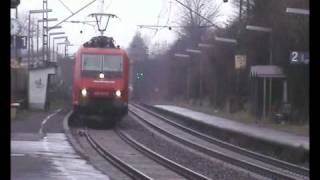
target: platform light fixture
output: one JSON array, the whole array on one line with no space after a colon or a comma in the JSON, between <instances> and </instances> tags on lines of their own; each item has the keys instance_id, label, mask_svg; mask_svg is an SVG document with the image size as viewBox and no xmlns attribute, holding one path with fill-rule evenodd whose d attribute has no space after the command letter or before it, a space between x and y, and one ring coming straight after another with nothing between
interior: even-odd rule
<instances>
[{"instance_id":1,"label":"platform light fixture","mask_svg":"<svg viewBox=\"0 0 320 180\"><path fill-rule=\"evenodd\" d=\"M309 15L309 10L307 9L293 8L286 8L286 13L298 14L303 15Z\"/></svg>"},{"instance_id":2,"label":"platform light fixture","mask_svg":"<svg viewBox=\"0 0 320 180\"><path fill-rule=\"evenodd\" d=\"M197 54L201 54L202 53L201 50L195 49L186 49L186 52Z\"/></svg>"},{"instance_id":3,"label":"platform light fixture","mask_svg":"<svg viewBox=\"0 0 320 180\"><path fill-rule=\"evenodd\" d=\"M177 57L186 58L190 58L190 55L186 54L175 53L174 56Z\"/></svg>"},{"instance_id":4,"label":"platform light fixture","mask_svg":"<svg viewBox=\"0 0 320 180\"><path fill-rule=\"evenodd\" d=\"M225 42L226 43L230 43L237 44L237 40L235 39L229 38L219 37L215 36L215 41Z\"/></svg>"}]
</instances>

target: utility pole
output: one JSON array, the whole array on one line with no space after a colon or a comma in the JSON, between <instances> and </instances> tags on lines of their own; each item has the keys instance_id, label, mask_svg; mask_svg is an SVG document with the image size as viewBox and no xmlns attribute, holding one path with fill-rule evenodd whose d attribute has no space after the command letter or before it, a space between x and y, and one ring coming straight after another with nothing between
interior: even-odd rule
<instances>
[{"instance_id":1,"label":"utility pole","mask_svg":"<svg viewBox=\"0 0 320 180\"><path fill-rule=\"evenodd\" d=\"M49 60L48 43L48 13L47 9L48 11L48 2L47 0L43 0L43 16L42 21L43 19L43 24L42 33L43 31L42 47L43 61L47 63Z\"/></svg>"},{"instance_id":2,"label":"utility pole","mask_svg":"<svg viewBox=\"0 0 320 180\"><path fill-rule=\"evenodd\" d=\"M18 35L14 35L14 47L16 59L19 58L18 50L16 42L17 36ZM18 7L16 7L16 18L18 21Z\"/></svg>"},{"instance_id":3,"label":"utility pole","mask_svg":"<svg viewBox=\"0 0 320 180\"><path fill-rule=\"evenodd\" d=\"M37 49L36 52L39 60L39 22L40 22L38 19L37 28L37 40L36 38L37 44Z\"/></svg>"},{"instance_id":4,"label":"utility pole","mask_svg":"<svg viewBox=\"0 0 320 180\"><path fill-rule=\"evenodd\" d=\"M187 73L186 86L185 90L186 88L186 98L188 102L190 97L191 79L191 73L190 75L191 71L190 65L191 61L191 56L189 54L185 54L175 53L174 56L178 58L182 58L187 59Z\"/></svg>"},{"instance_id":5,"label":"utility pole","mask_svg":"<svg viewBox=\"0 0 320 180\"><path fill-rule=\"evenodd\" d=\"M239 17L240 25L242 22L241 23L242 20L242 1L244 0L240 0L240 4L239 13Z\"/></svg>"},{"instance_id":6,"label":"utility pole","mask_svg":"<svg viewBox=\"0 0 320 180\"><path fill-rule=\"evenodd\" d=\"M39 33L40 35L39 24L40 22L44 22L44 20L42 19L40 20L38 20L37 25L37 52L36 50L38 57L39 55ZM52 21L56 21L59 19L55 18L49 18L45 21L49 21L47 22ZM48 41L48 49L50 52L50 39ZM50 36L48 37L50 38ZM50 60L50 57L49 58Z\"/></svg>"}]
</instances>

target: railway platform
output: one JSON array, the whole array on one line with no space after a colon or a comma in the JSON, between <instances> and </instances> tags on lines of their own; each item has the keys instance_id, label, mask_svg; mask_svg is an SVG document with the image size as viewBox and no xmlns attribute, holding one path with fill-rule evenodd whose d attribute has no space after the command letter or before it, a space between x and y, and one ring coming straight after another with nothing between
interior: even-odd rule
<instances>
[{"instance_id":1,"label":"railway platform","mask_svg":"<svg viewBox=\"0 0 320 180\"><path fill-rule=\"evenodd\" d=\"M59 179L99 179L108 180L109 177L96 169L86 160L77 154L67 139L66 135L62 132L64 131L62 123L65 116L68 111L68 109L61 108L48 111L49 112L39 111L30 111L28 114L11 121L11 179L16 180L24 179L25 180L35 180L46 179L50 180Z\"/></svg>"},{"instance_id":2,"label":"railway platform","mask_svg":"<svg viewBox=\"0 0 320 180\"><path fill-rule=\"evenodd\" d=\"M172 113L181 117L185 117L186 121L191 120L199 122L217 128L255 138L288 146L295 148L302 148L309 152L309 137L307 136L296 135L294 134L280 131L264 127L262 127L252 124L248 124L237 122L227 119L211 115L181 107L170 105L152 105L156 108L166 112Z\"/></svg>"}]
</instances>

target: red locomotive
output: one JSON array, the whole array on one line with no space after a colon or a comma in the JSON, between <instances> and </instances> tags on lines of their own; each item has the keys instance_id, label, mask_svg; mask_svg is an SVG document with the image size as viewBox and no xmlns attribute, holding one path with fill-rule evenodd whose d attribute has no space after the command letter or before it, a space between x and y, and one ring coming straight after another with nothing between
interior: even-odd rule
<instances>
[{"instance_id":1,"label":"red locomotive","mask_svg":"<svg viewBox=\"0 0 320 180\"><path fill-rule=\"evenodd\" d=\"M112 117L120 117L128 113L128 92L129 60L126 52L118 47L115 47L112 38L104 36L98 36L85 43L76 53L74 66L73 87L73 101L74 113L79 114L84 114L89 115L93 114L112 115ZM112 124L118 118L111 118L108 123Z\"/></svg>"}]
</instances>

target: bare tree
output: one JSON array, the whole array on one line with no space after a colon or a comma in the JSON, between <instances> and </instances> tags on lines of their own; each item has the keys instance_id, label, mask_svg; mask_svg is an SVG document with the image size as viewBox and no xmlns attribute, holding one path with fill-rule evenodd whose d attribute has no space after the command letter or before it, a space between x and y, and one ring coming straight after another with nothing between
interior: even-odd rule
<instances>
[{"instance_id":1,"label":"bare tree","mask_svg":"<svg viewBox=\"0 0 320 180\"><path fill-rule=\"evenodd\" d=\"M193 43L194 43L200 40L201 36L206 31L206 27L211 26L213 25L207 20L209 20L214 24L218 24L219 20L218 20L221 15L220 11L221 3L220 5L213 1L209 0L183 0L182 2L185 6L189 7L188 8L181 6L180 16L180 20L179 24L183 27L180 33L181 33L189 37L189 40Z\"/></svg>"},{"instance_id":2,"label":"bare tree","mask_svg":"<svg viewBox=\"0 0 320 180\"><path fill-rule=\"evenodd\" d=\"M147 59L148 57L148 49L144 40L141 36L140 32L137 32L133 38L128 48L128 53L130 58L135 61L142 61Z\"/></svg>"}]
</instances>

